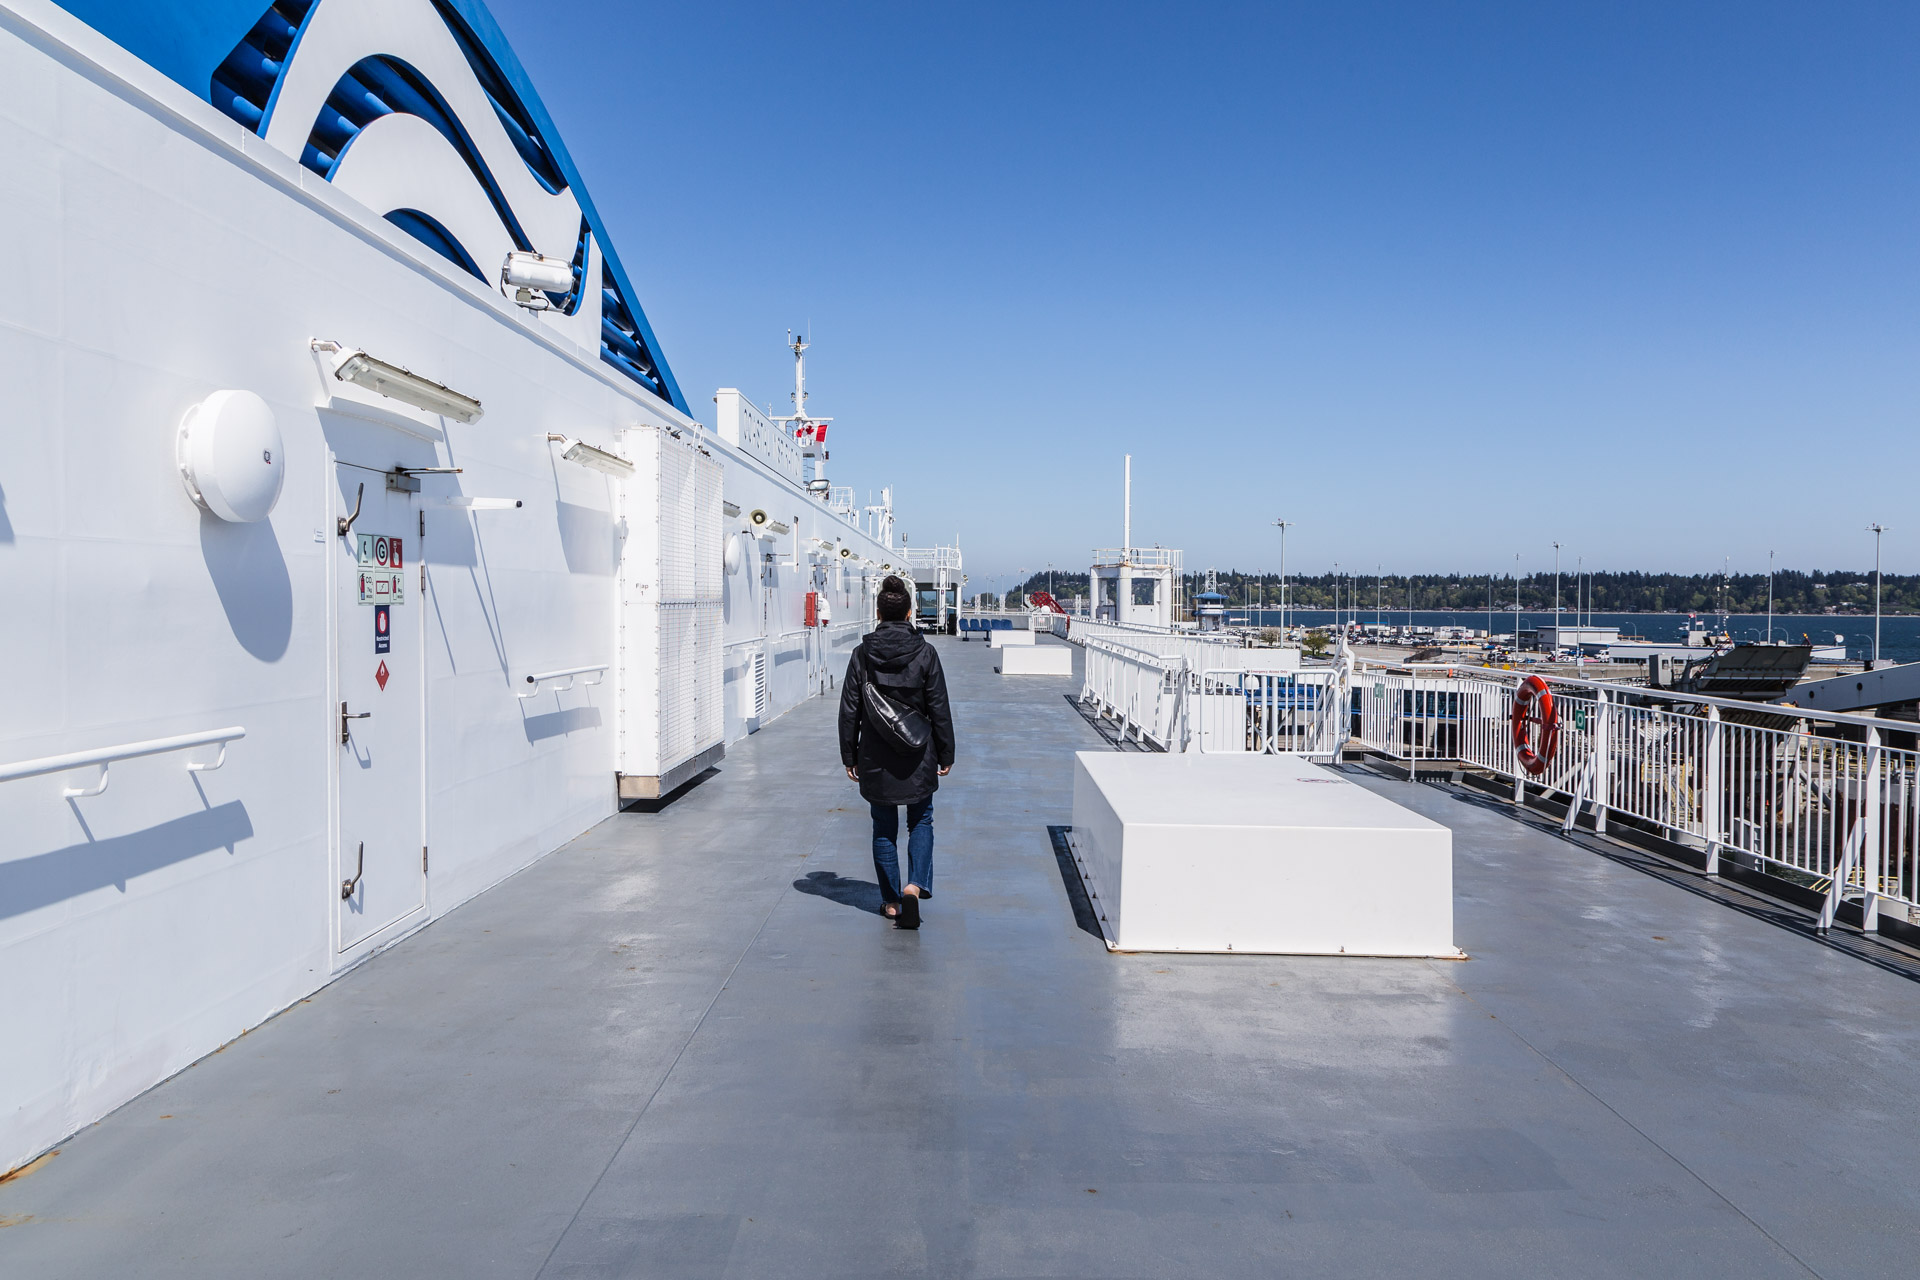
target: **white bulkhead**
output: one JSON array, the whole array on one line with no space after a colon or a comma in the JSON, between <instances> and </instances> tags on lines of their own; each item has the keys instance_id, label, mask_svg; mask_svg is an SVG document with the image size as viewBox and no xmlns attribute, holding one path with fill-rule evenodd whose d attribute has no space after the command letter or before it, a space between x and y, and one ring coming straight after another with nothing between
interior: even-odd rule
<instances>
[{"instance_id":1,"label":"white bulkhead","mask_svg":"<svg viewBox=\"0 0 1920 1280\"><path fill-rule=\"evenodd\" d=\"M833 683L869 617L876 578L895 552L777 466L711 432L601 359L599 290L570 315L536 312L470 275L298 160L299 143L253 133L57 7L12 0L0 17L0 146L10 159L0 230L33 251L0 301L0 376L8 390L0 453L0 658L15 675L0 732L0 1129L0 1171L15 1166L614 812L621 797L666 791L722 758L724 745ZM397 184L402 124L363 154L363 193ZM404 35L431 49L431 4L358 5L366 23L404 10ZM531 189L529 226L579 230L577 209ZM198 422L223 434L180 446L189 413L213 403ZM47 763L86 752L108 757L82 769ZM597 274L601 249L586 235L581 258ZM241 444L275 454L247 470Z\"/></svg>"}]
</instances>

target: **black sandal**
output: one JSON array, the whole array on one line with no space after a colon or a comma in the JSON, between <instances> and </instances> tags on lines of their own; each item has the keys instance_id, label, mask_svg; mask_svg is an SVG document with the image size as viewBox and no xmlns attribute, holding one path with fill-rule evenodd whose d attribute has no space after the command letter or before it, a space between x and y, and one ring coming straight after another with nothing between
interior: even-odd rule
<instances>
[{"instance_id":1,"label":"black sandal","mask_svg":"<svg viewBox=\"0 0 1920 1280\"><path fill-rule=\"evenodd\" d=\"M920 926L919 900L916 896L906 895L901 899L899 916L896 921L896 928L916 931Z\"/></svg>"}]
</instances>

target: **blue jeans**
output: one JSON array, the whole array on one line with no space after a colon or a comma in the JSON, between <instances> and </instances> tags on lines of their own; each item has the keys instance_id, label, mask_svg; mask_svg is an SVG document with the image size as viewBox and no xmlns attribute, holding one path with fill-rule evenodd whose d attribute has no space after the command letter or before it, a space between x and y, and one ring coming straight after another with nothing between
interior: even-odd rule
<instances>
[{"instance_id":1,"label":"blue jeans","mask_svg":"<svg viewBox=\"0 0 1920 1280\"><path fill-rule=\"evenodd\" d=\"M873 858L883 900L888 903L898 902L902 896L903 885L900 879L897 843L900 811L897 806L870 802L873 825ZM905 806L909 830L908 851L908 882L926 891L931 889L933 842L933 800L930 795L925 801Z\"/></svg>"}]
</instances>

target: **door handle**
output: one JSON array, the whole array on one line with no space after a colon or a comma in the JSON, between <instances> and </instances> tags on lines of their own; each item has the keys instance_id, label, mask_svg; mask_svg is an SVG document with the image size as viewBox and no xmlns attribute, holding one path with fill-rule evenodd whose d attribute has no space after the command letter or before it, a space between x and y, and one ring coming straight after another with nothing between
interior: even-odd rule
<instances>
[{"instance_id":1,"label":"door handle","mask_svg":"<svg viewBox=\"0 0 1920 1280\"><path fill-rule=\"evenodd\" d=\"M341 900L349 900L353 895L364 872L364 841L360 841L358 847L356 873L353 878L342 882L341 891Z\"/></svg>"},{"instance_id":2,"label":"door handle","mask_svg":"<svg viewBox=\"0 0 1920 1280\"><path fill-rule=\"evenodd\" d=\"M352 720L370 718L372 713L368 712L356 713L349 713L347 701L343 701L340 705L341 729L340 743L345 744L350 741L350 727L348 722Z\"/></svg>"}]
</instances>

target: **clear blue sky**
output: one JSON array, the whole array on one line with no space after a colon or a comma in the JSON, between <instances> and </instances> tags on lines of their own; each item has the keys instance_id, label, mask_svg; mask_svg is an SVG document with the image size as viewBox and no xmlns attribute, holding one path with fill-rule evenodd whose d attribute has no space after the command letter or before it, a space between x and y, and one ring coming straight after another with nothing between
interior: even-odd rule
<instances>
[{"instance_id":1,"label":"clear blue sky","mask_svg":"<svg viewBox=\"0 0 1920 1280\"><path fill-rule=\"evenodd\" d=\"M1769 546L1793 567L1871 564L1870 519L1888 523L1887 568L1920 568L1915 359L1920 330L1920 8L1910 4L882 5L540 3L492 0L600 205L690 403L710 421L712 388L732 384L783 409L791 379L784 329L812 323L812 410L835 416L833 478L866 492L893 483L902 526L916 543L961 539L975 587L997 570L1086 563L1090 548L1119 541L1121 454L1135 455L1135 542L1182 546L1190 567L1276 567L1275 516L1290 518L1289 569L1385 565L1390 572L1550 570L1554 538L1593 567L1677 570L1764 569Z\"/></svg>"}]
</instances>

